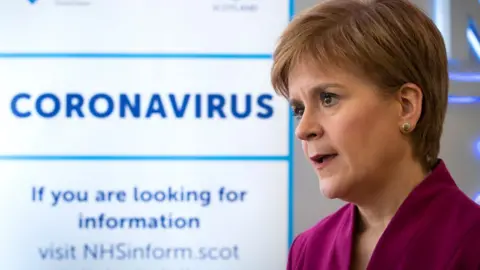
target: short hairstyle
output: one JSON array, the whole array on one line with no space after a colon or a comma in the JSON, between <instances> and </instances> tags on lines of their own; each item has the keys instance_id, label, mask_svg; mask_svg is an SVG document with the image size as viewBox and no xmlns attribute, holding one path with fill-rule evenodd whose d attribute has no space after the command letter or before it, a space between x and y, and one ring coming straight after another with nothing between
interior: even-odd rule
<instances>
[{"instance_id":1,"label":"short hairstyle","mask_svg":"<svg viewBox=\"0 0 480 270\"><path fill-rule=\"evenodd\" d=\"M271 82L277 94L288 97L288 74L296 64L308 62L325 71L330 68L336 68L362 76L378 86L384 93L395 93L404 83L413 83L422 89L423 95L421 118L410 136L415 157L420 161L425 169L429 170L435 165L439 154L444 121L447 108L449 79L448 70L448 61L444 41L441 33L431 19L420 9L406 0L333 0L324 1L296 16L282 34L273 55L273 64L271 72Z\"/></svg>"}]
</instances>

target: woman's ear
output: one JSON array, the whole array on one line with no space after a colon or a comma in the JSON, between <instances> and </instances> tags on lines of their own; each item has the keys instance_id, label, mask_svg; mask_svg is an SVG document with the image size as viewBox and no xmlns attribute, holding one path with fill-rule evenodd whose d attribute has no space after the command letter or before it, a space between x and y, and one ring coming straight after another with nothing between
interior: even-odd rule
<instances>
[{"instance_id":1,"label":"woman's ear","mask_svg":"<svg viewBox=\"0 0 480 270\"><path fill-rule=\"evenodd\" d=\"M398 124L402 132L408 133L414 130L421 116L422 110L423 93L420 87L415 84L411 83L407 83L400 88L397 93L397 101L401 104L400 119Z\"/></svg>"}]
</instances>

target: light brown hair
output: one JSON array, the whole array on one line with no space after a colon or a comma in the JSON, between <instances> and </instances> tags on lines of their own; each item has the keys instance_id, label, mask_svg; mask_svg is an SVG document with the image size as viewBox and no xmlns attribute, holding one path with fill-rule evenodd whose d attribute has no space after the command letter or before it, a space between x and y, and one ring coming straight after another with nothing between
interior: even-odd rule
<instances>
[{"instance_id":1,"label":"light brown hair","mask_svg":"<svg viewBox=\"0 0 480 270\"><path fill-rule=\"evenodd\" d=\"M374 83L386 93L394 93L405 83L413 83L422 89L423 96L421 117L411 135L415 157L419 159L425 169L431 169L436 163L440 148L440 143L447 106L449 81L447 56L443 37L433 22L422 10L405 0L334 0L322 2L295 17L281 36L273 57L274 61L271 74L272 85L277 93L288 98L288 74L296 64L307 61L322 69L335 68L360 75Z\"/></svg>"}]
</instances>

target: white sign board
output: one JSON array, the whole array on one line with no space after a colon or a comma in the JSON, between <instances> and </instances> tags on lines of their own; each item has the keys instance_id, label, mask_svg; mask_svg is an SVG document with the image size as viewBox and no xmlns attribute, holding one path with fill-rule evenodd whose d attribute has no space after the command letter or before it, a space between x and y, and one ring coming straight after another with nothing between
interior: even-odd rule
<instances>
[{"instance_id":1,"label":"white sign board","mask_svg":"<svg viewBox=\"0 0 480 270\"><path fill-rule=\"evenodd\" d=\"M98 0L22 0L18 1L0 1L0 31L3 37L0 46L0 122L4 128L0 142L0 207L1 266L10 270L53 269L237 270L252 269L281 269L285 267L288 249L292 236L292 176L293 158L291 120L287 103L273 93L269 79L272 51L280 33L289 21L293 3L273 0L233 0L183 1L148 0L131 1Z\"/></svg>"}]
</instances>

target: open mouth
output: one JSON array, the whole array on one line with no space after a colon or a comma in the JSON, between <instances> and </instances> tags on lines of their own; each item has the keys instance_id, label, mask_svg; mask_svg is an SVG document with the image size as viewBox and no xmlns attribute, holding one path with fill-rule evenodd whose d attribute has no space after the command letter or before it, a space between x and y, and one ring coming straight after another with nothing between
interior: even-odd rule
<instances>
[{"instance_id":1,"label":"open mouth","mask_svg":"<svg viewBox=\"0 0 480 270\"><path fill-rule=\"evenodd\" d=\"M336 157L339 154L333 153L335 154L325 154L317 155L313 156L310 158L314 165L322 165L327 163Z\"/></svg>"}]
</instances>

